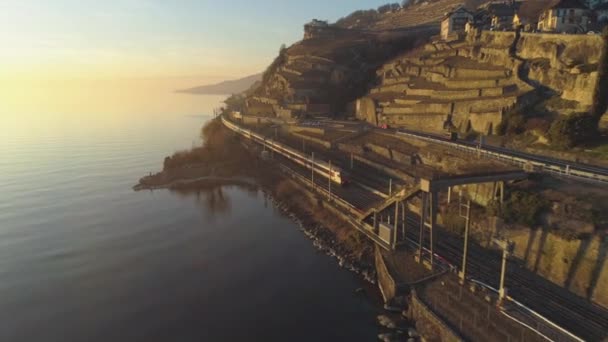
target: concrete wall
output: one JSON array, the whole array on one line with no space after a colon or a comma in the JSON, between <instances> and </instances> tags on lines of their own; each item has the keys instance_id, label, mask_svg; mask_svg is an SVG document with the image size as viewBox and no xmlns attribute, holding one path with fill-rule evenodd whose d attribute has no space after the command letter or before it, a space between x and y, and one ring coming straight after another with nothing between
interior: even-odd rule
<instances>
[{"instance_id":1,"label":"concrete wall","mask_svg":"<svg viewBox=\"0 0 608 342\"><path fill-rule=\"evenodd\" d=\"M498 48L507 48L511 46L515 39L515 32L511 32L493 31L484 30L479 37L478 42L484 44L482 45Z\"/></svg>"},{"instance_id":2,"label":"concrete wall","mask_svg":"<svg viewBox=\"0 0 608 342\"><path fill-rule=\"evenodd\" d=\"M419 298L415 290L412 290L411 297L411 301L413 318L416 322L416 327L417 329L425 339L433 341L445 341L456 342L465 340L460 335L449 327Z\"/></svg>"},{"instance_id":3,"label":"concrete wall","mask_svg":"<svg viewBox=\"0 0 608 342\"><path fill-rule=\"evenodd\" d=\"M322 146L326 148L331 148L332 146L331 142L326 141L322 139L303 134L297 133L298 132L293 132L292 134L297 137L305 140Z\"/></svg>"},{"instance_id":4,"label":"concrete wall","mask_svg":"<svg viewBox=\"0 0 608 342\"><path fill-rule=\"evenodd\" d=\"M443 131L443 125L447 117L447 111L446 114L420 114L398 115L387 115L386 120L390 125L394 125L398 126L402 125L412 129L426 131L434 132L438 132Z\"/></svg>"},{"instance_id":5,"label":"concrete wall","mask_svg":"<svg viewBox=\"0 0 608 342\"><path fill-rule=\"evenodd\" d=\"M587 298L608 308L608 261L606 261L608 253L608 241L605 241L606 237L596 236L588 240L568 240L552 233L538 229L521 228L516 230L508 230L508 238L515 242L515 256L523 260L529 269L536 272L557 284L565 287L582 297Z\"/></svg>"},{"instance_id":6,"label":"concrete wall","mask_svg":"<svg viewBox=\"0 0 608 342\"><path fill-rule=\"evenodd\" d=\"M555 69L544 70L543 68L536 68L532 67L530 71L529 77L534 80L544 85L561 93L561 97L567 100L579 101L583 105L591 105L593 96L594 89L596 85L598 73L596 72L577 74L572 74L566 71Z\"/></svg>"},{"instance_id":7,"label":"concrete wall","mask_svg":"<svg viewBox=\"0 0 608 342\"><path fill-rule=\"evenodd\" d=\"M375 246L374 256L376 273L377 273L378 286L383 297L384 302L387 303L391 302L395 297L397 293L397 285L395 281L388 270L387 266L381 253L378 246Z\"/></svg>"},{"instance_id":8,"label":"concrete wall","mask_svg":"<svg viewBox=\"0 0 608 342\"><path fill-rule=\"evenodd\" d=\"M372 94L376 93L387 92L391 92L400 93L404 92L409 89L408 88L407 84L403 83L392 83L394 84L389 84L380 86L372 89L371 92Z\"/></svg>"},{"instance_id":9,"label":"concrete wall","mask_svg":"<svg viewBox=\"0 0 608 342\"><path fill-rule=\"evenodd\" d=\"M259 117L246 115L244 116L243 116L242 120L245 125L254 125L259 124L263 122L263 119Z\"/></svg>"},{"instance_id":10,"label":"concrete wall","mask_svg":"<svg viewBox=\"0 0 608 342\"><path fill-rule=\"evenodd\" d=\"M363 97L365 98L358 99L356 105L356 117L360 120L369 122L373 124L377 124L376 110L376 106L373 99L367 97Z\"/></svg>"},{"instance_id":11,"label":"concrete wall","mask_svg":"<svg viewBox=\"0 0 608 342\"><path fill-rule=\"evenodd\" d=\"M359 155L354 155L354 159L357 161L382 171L388 175L396 178L411 181L413 180L413 177L399 170L387 167L382 164L373 161L369 159Z\"/></svg>"},{"instance_id":12,"label":"concrete wall","mask_svg":"<svg viewBox=\"0 0 608 342\"><path fill-rule=\"evenodd\" d=\"M288 132L292 133L297 132L307 132L315 134L324 135L325 133L325 129L323 128L315 127L311 127L295 125L288 125L287 128Z\"/></svg>"},{"instance_id":13,"label":"concrete wall","mask_svg":"<svg viewBox=\"0 0 608 342\"><path fill-rule=\"evenodd\" d=\"M598 64L603 44L601 36L597 35L582 35L523 33L517 47L517 53L520 57L528 59L543 58L550 59L552 68L560 68L565 63L576 60L577 64Z\"/></svg>"},{"instance_id":14,"label":"concrete wall","mask_svg":"<svg viewBox=\"0 0 608 342\"><path fill-rule=\"evenodd\" d=\"M597 35L577 35L540 33L522 33L515 50L516 55L527 60L534 60L543 59L549 62L549 68L532 67L529 74L529 78L561 93L562 98L579 102L583 105L590 105L597 78L597 73L593 71L600 59L603 45L601 37ZM509 56L509 49L515 38L514 32L483 31L476 42L482 44L477 54L473 54L479 60L510 67L515 71L518 62Z\"/></svg>"},{"instance_id":15,"label":"concrete wall","mask_svg":"<svg viewBox=\"0 0 608 342\"><path fill-rule=\"evenodd\" d=\"M365 144L365 147L373 152L382 156L390 160L408 165L412 165L412 156L392 149L374 144Z\"/></svg>"},{"instance_id":16,"label":"concrete wall","mask_svg":"<svg viewBox=\"0 0 608 342\"><path fill-rule=\"evenodd\" d=\"M481 113L469 113L455 112L452 117L452 123L463 132L467 129L470 122L470 127L473 131L487 135L496 134L498 125L501 123L503 115L501 110L492 111Z\"/></svg>"}]
</instances>

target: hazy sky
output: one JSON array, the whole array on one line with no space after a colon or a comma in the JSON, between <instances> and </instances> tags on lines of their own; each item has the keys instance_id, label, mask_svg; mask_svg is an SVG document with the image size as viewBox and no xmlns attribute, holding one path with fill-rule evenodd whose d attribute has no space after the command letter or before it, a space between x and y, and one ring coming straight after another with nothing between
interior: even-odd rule
<instances>
[{"instance_id":1,"label":"hazy sky","mask_svg":"<svg viewBox=\"0 0 608 342\"><path fill-rule=\"evenodd\" d=\"M4 80L47 79L100 79L166 77L191 77L213 80L243 76L263 70L274 57L282 43L290 44L302 38L302 25L313 18L334 20L355 10L376 7L388 1L383 0L108 0L0 0L0 42L0 75Z\"/></svg>"}]
</instances>

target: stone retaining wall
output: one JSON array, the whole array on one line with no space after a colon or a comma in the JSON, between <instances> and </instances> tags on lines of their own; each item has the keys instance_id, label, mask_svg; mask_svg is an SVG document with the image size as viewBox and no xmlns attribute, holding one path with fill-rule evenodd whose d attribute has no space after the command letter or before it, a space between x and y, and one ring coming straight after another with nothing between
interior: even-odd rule
<instances>
[{"instance_id":1,"label":"stone retaining wall","mask_svg":"<svg viewBox=\"0 0 608 342\"><path fill-rule=\"evenodd\" d=\"M364 145L367 148L373 152L382 156L390 160L408 165L412 165L412 156L389 148L370 143Z\"/></svg>"},{"instance_id":2,"label":"stone retaining wall","mask_svg":"<svg viewBox=\"0 0 608 342\"><path fill-rule=\"evenodd\" d=\"M413 318L416 322L416 328L426 339L433 340L437 339L441 341L450 341L459 342L464 340L458 333L453 330L438 317L418 296L415 290L411 290L411 301Z\"/></svg>"},{"instance_id":3,"label":"stone retaining wall","mask_svg":"<svg viewBox=\"0 0 608 342\"><path fill-rule=\"evenodd\" d=\"M303 134L297 132L293 132L292 134L297 137L322 146L328 149L332 147L332 146L331 142L326 141L322 139Z\"/></svg>"},{"instance_id":4,"label":"stone retaining wall","mask_svg":"<svg viewBox=\"0 0 608 342\"><path fill-rule=\"evenodd\" d=\"M325 129L323 128L316 127L312 127L293 125L291 125L287 127L288 132L292 133L296 132L307 132L315 134L324 135L325 133Z\"/></svg>"},{"instance_id":5,"label":"stone retaining wall","mask_svg":"<svg viewBox=\"0 0 608 342\"><path fill-rule=\"evenodd\" d=\"M386 120L389 124L404 125L411 129L418 130L433 132L442 132L444 123L447 118L447 114L431 113L421 114L397 115L386 115Z\"/></svg>"}]
</instances>

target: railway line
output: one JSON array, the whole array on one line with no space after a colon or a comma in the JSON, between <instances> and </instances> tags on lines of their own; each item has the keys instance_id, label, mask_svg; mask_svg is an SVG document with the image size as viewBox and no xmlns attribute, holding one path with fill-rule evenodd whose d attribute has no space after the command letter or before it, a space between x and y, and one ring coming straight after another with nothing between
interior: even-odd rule
<instances>
[{"instance_id":1,"label":"railway line","mask_svg":"<svg viewBox=\"0 0 608 342\"><path fill-rule=\"evenodd\" d=\"M326 163L331 160L332 164L341 168L354 183L358 183L375 191L384 194L388 196L390 190L394 190L404 185L403 181L395 179L391 180L390 176L379 170L370 166L354 160L354 167L350 169L350 157L341 152L328 150L310 143L306 145L306 152L307 156L313 151L315 155L315 160L319 160ZM287 136L276 135L275 139L283 144L301 152L301 141Z\"/></svg>"},{"instance_id":2,"label":"railway line","mask_svg":"<svg viewBox=\"0 0 608 342\"><path fill-rule=\"evenodd\" d=\"M507 269L506 286L509 290L509 295L560 326L588 341L601 341L608 336L608 310L591 303L571 292L556 285L526 269L522 263L513 259L509 259ZM476 279L497 288L498 286L502 257L500 253L489 251L475 243L469 242L467 261L467 272L469 277ZM436 253L453 265L461 269L463 248L463 239L445 231L439 228L436 232ZM406 233L408 238L414 241L418 241L419 237L420 222L418 217L411 215L406 218ZM427 235L425 243L429 243Z\"/></svg>"},{"instance_id":3,"label":"railway line","mask_svg":"<svg viewBox=\"0 0 608 342\"><path fill-rule=\"evenodd\" d=\"M462 140L454 141L440 135L420 132L402 129L392 130L395 134L432 142L471 153L478 153L490 158L496 159L514 164L523 167L529 167L534 170L559 176L581 180L592 181L604 184L608 184L608 169L603 167L562 160L550 157L536 155L502 147L487 145L480 146L476 143Z\"/></svg>"},{"instance_id":4,"label":"railway line","mask_svg":"<svg viewBox=\"0 0 608 342\"><path fill-rule=\"evenodd\" d=\"M570 332L588 341L602 341L608 337L608 310L593 304L571 292L558 286L530 271L520 262L510 259L507 268L506 286L510 296ZM315 159L331 160L338 167L348 172L353 181L347 186L330 185L329 179L320 175L314 176L314 184L326 194L331 190L334 196L357 212L361 213L383 201L383 197L368 190L371 188L388 193L388 184L384 183L388 176L371 167L358 165L351 171L349 167L350 161L348 157L335 152L309 147L308 152L315 152ZM498 287L502 256L496 252L488 250L471 241L467 261L467 275L472 278L494 287ZM443 259L459 268L461 267L463 248L463 239L436 227L435 251ZM277 162L289 166L290 170L297 173L302 180L313 178L311 174L314 170L276 152L273 156ZM420 218L409 213L406 217L406 237L414 242L419 240ZM296 150L299 143L285 137L281 142ZM388 219L392 212L390 207L383 213L383 217ZM401 227L403 222L398 219L397 225ZM425 238L428 245L428 234ZM400 186L397 181L394 186Z\"/></svg>"}]
</instances>

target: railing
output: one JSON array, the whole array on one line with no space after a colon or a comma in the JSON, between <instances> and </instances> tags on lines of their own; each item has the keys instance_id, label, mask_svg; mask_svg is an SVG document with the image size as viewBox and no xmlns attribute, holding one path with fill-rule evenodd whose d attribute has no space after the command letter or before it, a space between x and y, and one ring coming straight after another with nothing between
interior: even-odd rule
<instances>
[{"instance_id":1,"label":"railing","mask_svg":"<svg viewBox=\"0 0 608 342\"><path fill-rule=\"evenodd\" d=\"M333 194L330 195L329 191L321 186L316 185L312 190L315 191L328 198L328 204L335 204L346 211L345 218L353 227L361 232L371 239L374 242L381 247L388 250L390 249L390 244L382 239L370 229L366 227L365 223L358 222L355 218L360 215L360 211L356 209L356 207L343 199ZM312 186L311 180L301 175L287 166L280 164L280 169L288 175L304 184Z\"/></svg>"},{"instance_id":2,"label":"railing","mask_svg":"<svg viewBox=\"0 0 608 342\"><path fill-rule=\"evenodd\" d=\"M535 311L514 299L512 296L506 296L507 300L515 305L524 312L533 316L541 322L545 322L543 326L538 325L536 329L522 322L503 311L502 312L505 316L515 321L520 324L524 325L533 331L545 338L552 341L554 341L546 335L551 335L551 331L558 331L568 338L568 341L585 342L585 340L575 335L551 321ZM475 279L470 279L470 281L491 291L496 293L500 292L496 288ZM560 339L559 341L564 341Z\"/></svg>"},{"instance_id":3,"label":"railing","mask_svg":"<svg viewBox=\"0 0 608 342\"><path fill-rule=\"evenodd\" d=\"M311 180L301 175L284 164L279 164L281 170L304 184L309 184L313 190L327 197L330 203L336 204L348 213L347 217L349 222L356 228L382 247L388 249L389 247L387 243L379 238L375 233L366 228L364 223L358 222L355 218L359 217L361 213L355 206L341 198L331 193L326 189L321 186L314 186ZM559 331L571 339L569 341L585 342L583 340L534 311L509 296L506 298L524 311L534 316L545 323L547 328ZM473 147L418 135L402 132L397 132L400 134L410 136L415 138L449 145L462 151L480 153L493 153ZM536 329L513 317L507 314L503 310L503 314L516 322L525 326L545 338L549 339L546 334L540 331L540 327ZM492 154L503 160L511 160L522 165L526 165L515 158L494 153ZM498 290L485 283L472 279L471 281L492 291L498 292ZM239 133L236 125L222 118L223 123L236 132ZM446 263L444 270L450 269L455 270L456 266L448 263L442 257L440 264ZM416 242L406 237L406 242L418 246ZM423 248L429 254L430 250ZM440 257L436 252L435 257Z\"/></svg>"},{"instance_id":4,"label":"railing","mask_svg":"<svg viewBox=\"0 0 608 342\"><path fill-rule=\"evenodd\" d=\"M470 146L459 143L407 132L397 131L397 134L417 139L436 143L450 147L464 152L481 155L491 158L511 163L521 167L529 171L540 171L558 176L575 178L594 181L606 184L608 181L608 176L606 175L578 169L575 167L558 165L548 162L542 162L508 154L489 150L475 146Z\"/></svg>"}]
</instances>

